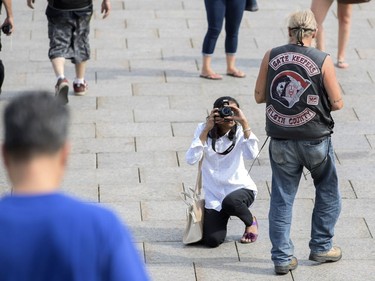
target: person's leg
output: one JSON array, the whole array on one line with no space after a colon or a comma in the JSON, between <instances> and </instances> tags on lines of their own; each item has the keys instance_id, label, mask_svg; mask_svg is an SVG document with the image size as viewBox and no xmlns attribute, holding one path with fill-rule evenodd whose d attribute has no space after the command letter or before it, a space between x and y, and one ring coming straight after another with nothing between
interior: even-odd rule
<instances>
[{"instance_id":1,"label":"person's leg","mask_svg":"<svg viewBox=\"0 0 375 281\"><path fill-rule=\"evenodd\" d=\"M68 97L69 87L68 80L66 79L64 74L65 58L71 58L71 47L72 29L71 20L66 18L59 18L47 17L48 21L48 33L50 41L49 56L54 72L56 76L57 80L55 87L55 96L65 103L68 103Z\"/></svg>"},{"instance_id":2,"label":"person's leg","mask_svg":"<svg viewBox=\"0 0 375 281\"><path fill-rule=\"evenodd\" d=\"M322 51L326 50L325 49L325 37L323 23L327 14L328 11L333 2L333 0L312 0L311 7L312 12L314 13L317 24L318 29L316 39L317 44L317 48Z\"/></svg>"},{"instance_id":3,"label":"person's leg","mask_svg":"<svg viewBox=\"0 0 375 281\"><path fill-rule=\"evenodd\" d=\"M239 30L243 15L244 9L246 4L246 0L226 0L227 5L225 17L226 22L225 25L226 34L225 45L226 56L227 68L227 73L235 77L240 78L245 77L245 74L237 69L235 65L235 55L237 51Z\"/></svg>"},{"instance_id":4,"label":"person's leg","mask_svg":"<svg viewBox=\"0 0 375 281\"><path fill-rule=\"evenodd\" d=\"M86 94L88 85L85 79L85 75L87 62L90 58L90 47L89 43L90 23L92 14L88 14L90 15L82 16L76 19L75 24L76 34L73 38L75 53L73 61L75 65L75 69L76 75L73 85L75 95L79 95L81 96Z\"/></svg>"},{"instance_id":5,"label":"person's leg","mask_svg":"<svg viewBox=\"0 0 375 281\"><path fill-rule=\"evenodd\" d=\"M277 140L271 139L269 150L272 173L272 188L269 215L269 234L272 245L271 256L276 268L277 267L289 266L293 259L294 246L290 238L290 233L292 218L292 210L295 197L298 187L303 167L300 163L297 153L295 141L287 140Z\"/></svg>"},{"instance_id":6,"label":"person's leg","mask_svg":"<svg viewBox=\"0 0 375 281\"><path fill-rule=\"evenodd\" d=\"M226 9L225 4L226 0L205 0L206 13L207 15L208 29L204 39L202 49L203 59L203 63L201 72L201 76L209 78L211 77L214 79L221 79L222 77L214 72L211 67L211 56L213 55L217 40L220 34L224 20L225 10Z\"/></svg>"},{"instance_id":7,"label":"person's leg","mask_svg":"<svg viewBox=\"0 0 375 281\"><path fill-rule=\"evenodd\" d=\"M65 62L66 59L63 57L58 57L51 59L52 66L57 79L61 78L65 78L64 72Z\"/></svg>"},{"instance_id":8,"label":"person's leg","mask_svg":"<svg viewBox=\"0 0 375 281\"><path fill-rule=\"evenodd\" d=\"M337 62L337 66L341 68L346 68L350 65L349 64L345 62L345 58L346 48L349 40L350 34L351 23L352 9L352 5L350 4L344 4L338 3L338 24L339 28L338 33L338 47Z\"/></svg>"},{"instance_id":9,"label":"person's leg","mask_svg":"<svg viewBox=\"0 0 375 281\"><path fill-rule=\"evenodd\" d=\"M203 234L203 240L202 238L203 243L209 247L217 247L224 242L227 232L227 224L230 217L223 212L219 212L215 210L211 209L205 209L204 215Z\"/></svg>"},{"instance_id":10,"label":"person's leg","mask_svg":"<svg viewBox=\"0 0 375 281\"><path fill-rule=\"evenodd\" d=\"M242 243L248 243L255 242L257 238L258 232L258 227L256 221L253 217L252 213L250 212L249 207L253 204L255 196L253 191L248 189L239 189L228 194L224 199L222 203L222 211L226 213L229 216L236 216L244 222L245 226L245 231L243 236L241 240Z\"/></svg>"},{"instance_id":11,"label":"person's leg","mask_svg":"<svg viewBox=\"0 0 375 281\"><path fill-rule=\"evenodd\" d=\"M301 147L305 152L306 167L310 170L316 190L316 194L314 208L312 216L312 220L311 239L309 245L312 253L324 253L329 251L332 247L332 239L334 235L334 228L339 216L341 209L341 198L339 190L337 173L336 171L333 148L331 142L331 138L329 137L321 141L309 142L304 143L305 148Z\"/></svg>"}]
</instances>

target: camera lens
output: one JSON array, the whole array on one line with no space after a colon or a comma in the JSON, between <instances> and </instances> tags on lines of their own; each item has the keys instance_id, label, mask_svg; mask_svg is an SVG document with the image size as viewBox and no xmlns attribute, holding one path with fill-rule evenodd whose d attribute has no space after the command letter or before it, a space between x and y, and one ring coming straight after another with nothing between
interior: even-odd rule
<instances>
[{"instance_id":1,"label":"camera lens","mask_svg":"<svg viewBox=\"0 0 375 281\"><path fill-rule=\"evenodd\" d=\"M234 115L232 109L230 107L226 106L222 108L221 108L219 112L220 116L220 117L224 118L225 117L233 116Z\"/></svg>"}]
</instances>

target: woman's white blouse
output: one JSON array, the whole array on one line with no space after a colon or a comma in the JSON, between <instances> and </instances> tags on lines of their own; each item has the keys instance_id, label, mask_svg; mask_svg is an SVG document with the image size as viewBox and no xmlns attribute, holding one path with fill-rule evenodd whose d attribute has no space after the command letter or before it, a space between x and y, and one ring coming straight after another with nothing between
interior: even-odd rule
<instances>
[{"instance_id":1,"label":"woman's white blouse","mask_svg":"<svg viewBox=\"0 0 375 281\"><path fill-rule=\"evenodd\" d=\"M221 210L221 204L224 198L230 193L241 188L245 188L253 190L256 196L257 191L257 187L251 178L245 166L244 159L252 160L258 155L258 138L251 132L249 139L245 139L243 134L242 127L238 125L236 135L237 137L235 145L232 151L225 155L221 155L215 152L212 148L212 139L208 138L207 142L203 144L199 137L205 126L205 123L200 123L196 129L192 143L186 154L186 160L188 164L194 165L204 156L202 164L202 183L205 196L205 208L210 209ZM216 140L215 148L217 152L223 152L232 144L232 140L229 140L228 133Z\"/></svg>"}]
</instances>

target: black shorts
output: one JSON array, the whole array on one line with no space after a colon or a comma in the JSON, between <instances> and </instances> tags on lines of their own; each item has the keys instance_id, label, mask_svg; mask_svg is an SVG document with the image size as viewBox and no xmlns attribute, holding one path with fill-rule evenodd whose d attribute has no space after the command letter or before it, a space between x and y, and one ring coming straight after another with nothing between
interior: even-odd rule
<instances>
[{"instance_id":1,"label":"black shorts","mask_svg":"<svg viewBox=\"0 0 375 281\"><path fill-rule=\"evenodd\" d=\"M62 57L70 60L74 63L79 63L86 61L90 58L90 48L89 41L90 23L92 12L80 14L79 16L76 14L68 11L57 17L47 15L48 23L48 33L50 41L49 57L51 60L55 58Z\"/></svg>"}]
</instances>

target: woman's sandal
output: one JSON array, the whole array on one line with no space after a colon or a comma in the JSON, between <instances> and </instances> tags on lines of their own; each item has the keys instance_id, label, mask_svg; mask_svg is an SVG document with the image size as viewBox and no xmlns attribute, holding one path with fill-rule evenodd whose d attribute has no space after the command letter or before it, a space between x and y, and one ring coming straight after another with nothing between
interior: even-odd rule
<instances>
[{"instance_id":1,"label":"woman's sandal","mask_svg":"<svg viewBox=\"0 0 375 281\"><path fill-rule=\"evenodd\" d=\"M345 69L349 67L349 64L347 62L339 60L338 62L337 60L337 67L343 69Z\"/></svg>"},{"instance_id":2,"label":"woman's sandal","mask_svg":"<svg viewBox=\"0 0 375 281\"><path fill-rule=\"evenodd\" d=\"M240 70L237 70L233 72L228 72L227 75L235 78L245 78L246 76L246 74Z\"/></svg>"},{"instance_id":3,"label":"woman's sandal","mask_svg":"<svg viewBox=\"0 0 375 281\"><path fill-rule=\"evenodd\" d=\"M240 242L244 244L248 244L251 243L256 242L257 238L258 238L258 234L257 234L250 232L246 232L246 230L242 237L240 241ZM258 230L258 224L256 217L254 215L252 225L256 225Z\"/></svg>"}]
</instances>

